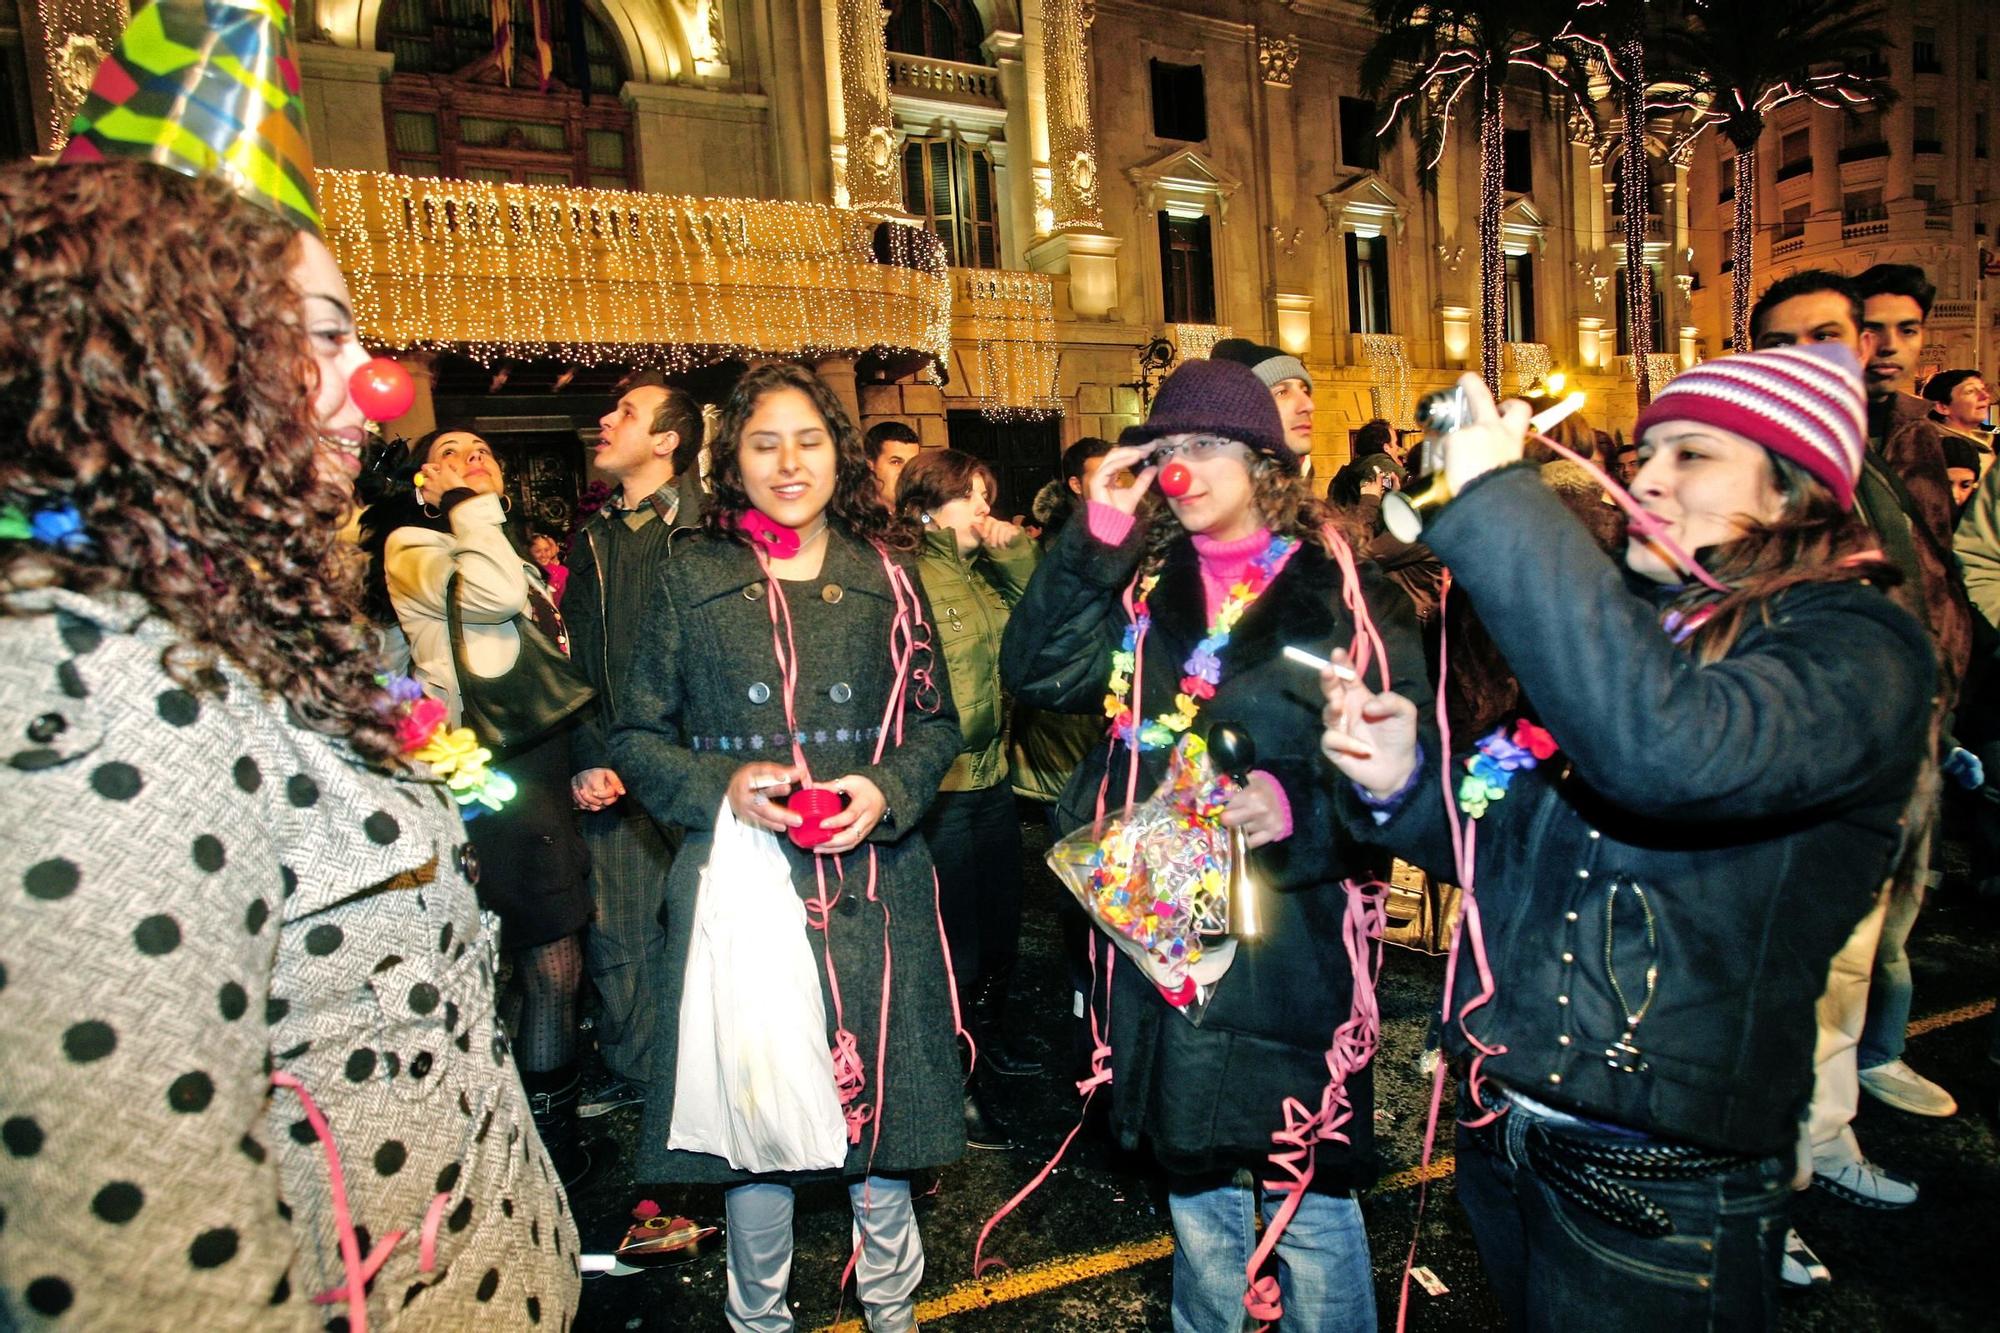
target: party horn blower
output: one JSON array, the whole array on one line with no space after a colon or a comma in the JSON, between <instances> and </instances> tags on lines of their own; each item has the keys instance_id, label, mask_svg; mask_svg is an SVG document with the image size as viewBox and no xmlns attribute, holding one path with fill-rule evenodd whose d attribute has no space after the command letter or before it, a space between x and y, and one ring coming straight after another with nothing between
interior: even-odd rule
<instances>
[{"instance_id":1,"label":"party horn blower","mask_svg":"<svg viewBox=\"0 0 2000 1333\"><path fill-rule=\"evenodd\" d=\"M1464 424L1461 418L1449 410L1433 410L1427 413L1427 432L1423 448L1429 471L1413 490L1384 493L1380 508L1385 528L1401 542L1415 542L1420 538L1426 514L1448 503L1454 496L1443 462L1441 443L1446 434ZM1580 409L1586 396L1578 390L1530 419L1528 435L1542 434ZM1458 393L1455 389L1444 395L1433 395L1434 399Z\"/></svg>"},{"instance_id":2,"label":"party horn blower","mask_svg":"<svg viewBox=\"0 0 2000 1333\"><path fill-rule=\"evenodd\" d=\"M1247 839L1240 827L1230 827L1229 832L1231 860L1229 875L1229 933L1244 939L1257 938L1262 932L1259 894L1249 862ZM1256 761L1256 743L1243 728L1236 724L1218 721L1210 726L1207 737L1210 756L1239 786L1247 785L1250 772Z\"/></svg>"}]
</instances>

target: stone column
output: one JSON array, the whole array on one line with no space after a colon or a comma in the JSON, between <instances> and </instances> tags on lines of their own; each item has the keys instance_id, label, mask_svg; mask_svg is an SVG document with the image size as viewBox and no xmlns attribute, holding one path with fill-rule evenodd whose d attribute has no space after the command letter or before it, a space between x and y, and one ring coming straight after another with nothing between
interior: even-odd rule
<instances>
[{"instance_id":1,"label":"stone column","mask_svg":"<svg viewBox=\"0 0 2000 1333\"><path fill-rule=\"evenodd\" d=\"M390 169L383 87L392 72L393 56L390 52L365 51L323 43L310 43L299 46L301 91L315 163L320 167L386 172Z\"/></svg>"},{"instance_id":2,"label":"stone column","mask_svg":"<svg viewBox=\"0 0 2000 1333\"><path fill-rule=\"evenodd\" d=\"M895 134L887 84L887 57L884 30L887 14L879 0L836 0L844 137L846 203L850 208L899 213L903 212L896 158Z\"/></svg>"},{"instance_id":3,"label":"stone column","mask_svg":"<svg viewBox=\"0 0 2000 1333\"><path fill-rule=\"evenodd\" d=\"M1294 73L1302 51L1297 35L1258 35L1257 46L1265 151L1265 203L1270 220L1265 249L1270 282L1266 285L1273 290L1301 291L1310 284L1311 247L1302 247L1304 233L1293 221L1298 194L1296 111L1292 91ZM1274 327L1284 322L1282 298L1276 300L1271 314Z\"/></svg>"},{"instance_id":4,"label":"stone column","mask_svg":"<svg viewBox=\"0 0 2000 1333\"><path fill-rule=\"evenodd\" d=\"M1028 266L1037 271L1069 274L1071 306L1083 319L1110 320L1118 313L1119 289L1116 259L1121 240L1104 232L1098 188L1099 167L1090 100L1088 32L1094 20L1094 0L1043 0L1040 49L1048 146L1050 236L1028 251Z\"/></svg>"},{"instance_id":5,"label":"stone column","mask_svg":"<svg viewBox=\"0 0 2000 1333\"><path fill-rule=\"evenodd\" d=\"M1044 0L1043 49L1051 172L1050 187L1054 229L1082 228L1097 229L1103 226L1098 194L1098 163L1090 96L1088 53L1088 32L1094 21L1094 0Z\"/></svg>"},{"instance_id":6,"label":"stone column","mask_svg":"<svg viewBox=\"0 0 2000 1333\"><path fill-rule=\"evenodd\" d=\"M437 428L434 394L436 354L422 351L410 351L397 354L395 358L411 376L415 392L410 408L400 417L383 425L383 437L389 439L401 438L414 440Z\"/></svg>"}]
</instances>

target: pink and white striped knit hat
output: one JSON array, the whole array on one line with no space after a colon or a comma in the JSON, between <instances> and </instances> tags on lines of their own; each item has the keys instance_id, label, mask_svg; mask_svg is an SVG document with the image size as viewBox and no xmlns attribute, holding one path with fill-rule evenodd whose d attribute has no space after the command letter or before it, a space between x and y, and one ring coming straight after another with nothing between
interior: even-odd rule
<instances>
[{"instance_id":1,"label":"pink and white striped knit hat","mask_svg":"<svg viewBox=\"0 0 2000 1333\"><path fill-rule=\"evenodd\" d=\"M1805 344L1727 356L1684 371L1662 388L1636 422L1635 436L1642 439L1649 428L1667 421L1695 421L1734 432L1793 462L1829 487L1842 508L1851 510L1867 441L1865 388L1856 354L1843 344Z\"/></svg>"}]
</instances>

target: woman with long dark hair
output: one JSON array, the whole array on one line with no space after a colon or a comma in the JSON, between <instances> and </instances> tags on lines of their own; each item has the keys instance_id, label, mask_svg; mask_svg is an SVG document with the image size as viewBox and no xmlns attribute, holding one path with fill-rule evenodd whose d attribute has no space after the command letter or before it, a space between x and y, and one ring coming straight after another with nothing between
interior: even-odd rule
<instances>
[{"instance_id":1,"label":"woman with long dark hair","mask_svg":"<svg viewBox=\"0 0 2000 1333\"><path fill-rule=\"evenodd\" d=\"M1312 1330L1372 1330L1375 1322L1367 1239L1355 1193L1372 1176L1372 995L1365 938L1369 914L1365 896L1340 884L1358 862L1333 829L1333 783L1313 744L1319 702L1310 675L1282 657L1287 644L1323 654L1366 633L1381 651L1368 669L1422 695L1422 652L1407 599L1370 567L1359 567L1300 473L1269 392L1248 368L1228 361L1190 361L1167 379L1145 424L1127 430L1090 482L1087 511L1053 543L1008 624L1002 678L1025 704L1059 710L1100 709L1111 734L1070 778L1059 811L1064 832L1093 824L1158 787L1180 738L1227 721L1250 738L1257 754L1220 819L1245 834L1264 919L1257 936L1210 941L1214 955L1235 951L1196 1022L1134 965L1100 956L1113 981L1092 1003L1108 1010L1113 1131L1128 1149L1146 1143L1167 1173L1176 1247L1172 1320L1181 1333L1238 1327L1248 1302L1260 1318Z\"/></svg>"},{"instance_id":2,"label":"woman with long dark hair","mask_svg":"<svg viewBox=\"0 0 2000 1333\"><path fill-rule=\"evenodd\" d=\"M990 514L998 483L989 467L971 454L945 449L924 451L903 467L896 494L897 513L920 534L918 571L937 618L936 627L964 743L924 821L923 832L938 870L942 922L952 956L960 1006L970 1016L979 1066L998 1075L1021 1076L1039 1072L1041 1064L1010 1046L1004 1027L1007 996L1017 958L1022 909L1020 824L1013 801L1003 740L1006 707L999 676L1000 643L1010 609L1022 597L1036 562L1036 544L1020 528ZM976 1068L968 1080L964 1112L969 1145L1001 1149L1012 1146L986 1095L989 1090Z\"/></svg>"},{"instance_id":3,"label":"woman with long dark hair","mask_svg":"<svg viewBox=\"0 0 2000 1333\"><path fill-rule=\"evenodd\" d=\"M1 778L0 1051L8 1170L0 1302L10 1326L258 1328L361 1319L378 1329L566 1322L577 1302L576 1233L533 1130L494 1010L490 944L475 903L463 830L444 787L403 763L351 549L340 540L365 422L347 387L362 353L341 273L321 240L207 180L188 180L147 162L0 170L0 619L0 725L12 740Z\"/></svg>"},{"instance_id":4,"label":"woman with long dark hair","mask_svg":"<svg viewBox=\"0 0 2000 1333\"><path fill-rule=\"evenodd\" d=\"M518 549L508 528L504 471L487 442L464 428L445 426L409 445L389 493L375 500L361 517L362 546L370 555L369 593L375 617L388 631L392 664L406 667L429 697L443 703L450 726L469 725L464 692L479 685L460 676L503 677L516 668L523 652L522 617L565 654L568 634L541 565ZM517 791L513 799L467 825L481 864L479 900L501 920L500 946L510 958L520 1002L515 1054L541 1139L566 1186L575 1187L593 1161L579 1134L578 1006L583 974L582 932L591 915L587 854L570 812L572 715L512 744L490 735L479 736ZM455 642L449 614L453 602L460 621Z\"/></svg>"},{"instance_id":5,"label":"woman with long dark hair","mask_svg":"<svg viewBox=\"0 0 2000 1333\"><path fill-rule=\"evenodd\" d=\"M1507 726L1448 756L1421 734L1412 700L1325 672L1325 753L1353 783L1345 810L1354 828L1466 887L1473 954L1447 1003L1447 1041L1460 1070L1458 1192L1511 1327L1772 1328L1798 1128L1813 1084L1815 1007L1834 955L1873 904L1895 861L1924 750L1937 664L1923 628L1880 590L1895 577L1852 505L1867 438L1860 367L1844 346L1811 345L1727 357L1684 372L1661 390L1637 424L1641 463L1622 569L1520 459L1529 409L1515 401L1498 411L1476 377L1461 381L1472 424L1443 438L1444 467L1455 496L1423 530L1471 601L1545 727ZM1443 764L1471 826L1455 834L1441 787Z\"/></svg>"},{"instance_id":6,"label":"woman with long dark hair","mask_svg":"<svg viewBox=\"0 0 2000 1333\"><path fill-rule=\"evenodd\" d=\"M724 1185L728 1220L728 1317L733 1328L762 1332L793 1327L787 1300L795 1174L751 1175L717 1155L673 1148L681 1013L698 888L724 802L738 821L779 835L821 977L829 1045L850 1148L834 1176L846 1184L860 1239L854 1274L871 1329L909 1329L924 1265L908 1175L958 1158L964 1147L953 1010L929 853L915 832L962 743L928 607L910 569L912 540L882 504L859 434L831 390L806 368L778 363L748 372L730 395L715 436L712 490L701 539L678 546L638 634L644 645L616 720L612 757L628 791L658 821L687 831L666 892L669 974L661 994L637 1178ZM844 808L807 823L787 799L804 788L831 791Z\"/></svg>"}]
</instances>

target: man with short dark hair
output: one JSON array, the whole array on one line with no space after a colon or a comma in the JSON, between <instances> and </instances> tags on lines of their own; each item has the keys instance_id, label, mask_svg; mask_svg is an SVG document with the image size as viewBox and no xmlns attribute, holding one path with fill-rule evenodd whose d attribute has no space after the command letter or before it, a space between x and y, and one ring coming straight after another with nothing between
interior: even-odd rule
<instances>
[{"instance_id":1,"label":"man with short dark hair","mask_svg":"<svg viewBox=\"0 0 2000 1333\"><path fill-rule=\"evenodd\" d=\"M1351 458L1358 459L1377 454L1386 454L1400 466L1407 466L1407 447L1398 438L1397 433L1387 420L1374 418L1365 423L1354 433L1351 449Z\"/></svg>"},{"instance_id":2,"label":"man with short dark hair","mask_svg":"<svg viewBox=\"0 0 2000 1333\"><path fill-rule=\"evenodd\" d=\"M1859 1077L1876 956L1892 901L1908 897L1928 868L1928 842L1916 826L1935 805L1937 768L1927 765L1923 786L1928 798L1912 799L1910 847L1877 903L1833 960L1818 1010L1815 1089L1800 1139L1801 1173L1809 1161L1812 1181L1837 1197L1873 1208L1905 1208L1919 1197L1914 1182L1865 1158L1852 1127L1862 1084ZM1948 537L1941 544L1906 486L1903 470L1892 465L1878 438L1871 440L1857 484L1856 511L1875 532L1888 559L1905 577L1892 595L1928 626L1950 683L1933 706L1938 728L1966 663L1970 625ZM1873 363L1877 334L1866 327L1864 300L1855 280L1828 270L1805 270L1774 283L1753 305L1750 322L1754 348L1835 342L1850 346L1864 366ZM1788 1285L1811 1285L1813 1267L1824 1282L1824 1269L1794 1232L1788 1239L1783 1274ZM1902 461L1909 466L1918 451L1906 449ZM1935 482L1944 485L1940 454ZM1916 468L1920 487L1928 479Z\"/></svg>"},{"instance_id":3,"label":"man with short dark hair","mask_svg":"<svg viewBox=\"0 0 2000 1333\"><path fill-rule=\"evenodd\" d=\"M1302 360L1278 348L1257 344L1245 337L1220 340L1211 349L1209 359L1233 361L1249 367L1269 390L1279 411L1287 447L1300 459L1302 475L1310 475L1314 410L1312 380Z\"/></svg>"},{"instance_id":4,"label":"man with short dark hair","mask_svg":"<svg viewBox=\"0 0 2000 1333\"><path fill-rule=\"evenodd\" d=\"M896 492L904 467L921 452L921 440L914 428L899 419L879 423L865 432L864 443L868 460L875 477L883 503L893 510L896 502Z\"/></svg>"},{"instance_id":5,"label":"man with short dark hair","mask_svg":"<svg viewBox=\"0 0 2000 1333\"><path fill-rule=\"evenodd\" d=\"M604 507L582 524L572 544L564 606L572 659L598 692L598 715L575 735L572 791L591 856L591 887L597 910L586 937L586 965L599 998L595 1035L614 1083L585 1094L578 1113L588 1118L644 1099L659 985L664 982L666 939L660 918L673 851L666 833L630 799L610 759L606 738L623 697L642 613L653 594L674 533L697 526L700 517L699 460L705 434L700 404L655 372L641 372L622 382L620 399L600 421L592 462L618 486Z\"/></svg>"}]
</instances>

